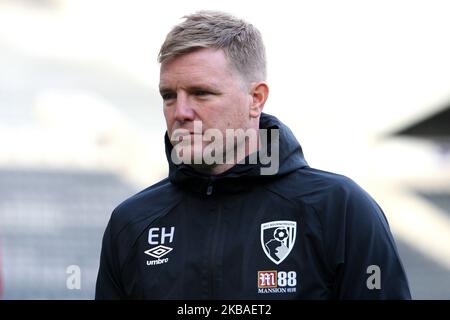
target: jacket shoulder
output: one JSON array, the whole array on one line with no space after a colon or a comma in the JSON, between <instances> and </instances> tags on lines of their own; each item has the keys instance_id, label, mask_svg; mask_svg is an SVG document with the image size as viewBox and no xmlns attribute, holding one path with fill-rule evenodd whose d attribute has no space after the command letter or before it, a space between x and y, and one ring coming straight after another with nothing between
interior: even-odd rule
<instances>
[{"instance_id":1,"label":"jacket shoulder","mask_svg":"<svg viewBox=\"0 0 450 320\"><path fill-rule=\"evenodd\" d=\"M181 194L175 186L166 178L126 199L113 210L110 220L112 234L116 235L128 226L142 222L153 220L178 203L181 198Z\"/></svg>"},{"instance_id":2,"label":"jacket shoulder","mask_svg":"<svg viewBox=\"0 0 450 320\"><path fill-rule=\"evenodd\" d=\"M330 197L334 198L337 197L341 199L350 194L364 192L362 188L350 178L346 176L309 167L303 167L291 173L269 185L269 189L293 201L300 201L308 205L316 206L323 202L328 201Z\"/></svg>"},{"instance_id":3,"label":"jacket shoulder","mask_svg":"<svg viewBox=\"0 0 450 320\"><path fill-rule=\"evenodd\" d=\"M312 211L319 221L322 229L326 232L330 230L338 230L340 225L342 229L353 230L356 232L371 229L374 223L387 231L389 227L387 220L382 210L377 203L365 190L349 177L334 173L307 167L293 172L270 187L272 191L284 197L299 206ZM342 224L349 224L355 228L347 228Z\"/></svg>"}]
</instances>

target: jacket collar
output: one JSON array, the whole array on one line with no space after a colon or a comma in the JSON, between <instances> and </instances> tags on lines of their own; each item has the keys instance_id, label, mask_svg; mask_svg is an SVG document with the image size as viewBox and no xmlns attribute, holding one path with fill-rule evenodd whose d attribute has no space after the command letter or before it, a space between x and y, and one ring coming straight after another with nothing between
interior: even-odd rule
<instances>
[{"instance_id":1,"label":"jacket collar","mask_svg":"<svg viewBox=\"0 0 450 320\"><path fill-rule=\"evenodd\" d=\"M166 131L165 138L166 155L169 165L169 178L172 183L182 188L196 193L200 193L208 195L214 193L237 193L251 188L253 185L263 183L269 180L276 179L280 177L307 165L302 152L300 145L288 127L276 118L268 114L262 113L260 119L260 129L279 129L279 169L277 173L273 175L261 175L261 169L263 166L259 160L259 156L256 164L249 164L248 157L241 163L218 175L213 176L202 173L190 166L185 164L175 164L171 158L171 154L173 147Z\"/></svg>"}]
</instances>

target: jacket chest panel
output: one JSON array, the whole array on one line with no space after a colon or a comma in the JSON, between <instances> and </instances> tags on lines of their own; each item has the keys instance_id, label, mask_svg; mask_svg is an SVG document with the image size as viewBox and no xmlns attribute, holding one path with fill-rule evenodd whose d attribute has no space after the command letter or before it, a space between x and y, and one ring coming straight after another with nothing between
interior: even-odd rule
<instances>
[{"instance_id":1,"label":"jacket chest panel","mask_svg":"<svg viewBox=\"0 0 450 320\"><path fill-rule=\"evenodd\" d=\"M301 297L303 287L308 287L309 292L317 292L317 296L324 295L325 286L311 289L309 283L322 283L321 275L314 271L314 254L305 249L304 241L308 241L308 227L304 224L309 215L298 207L286 201L265 197L259 201L249 200L233 201L233 199L190 199L176 208L176 212L171 213L154 222L137 241L137 255L135 261L139 266L139 273L143 283L137 284L138 290L144 290L143 295L149 298L156 297L201 299L206 298L218 299L222 298L263 299L292 299ZM162 288L166 288L166 292L161 292Z\"/></svg>"}]
</instances>

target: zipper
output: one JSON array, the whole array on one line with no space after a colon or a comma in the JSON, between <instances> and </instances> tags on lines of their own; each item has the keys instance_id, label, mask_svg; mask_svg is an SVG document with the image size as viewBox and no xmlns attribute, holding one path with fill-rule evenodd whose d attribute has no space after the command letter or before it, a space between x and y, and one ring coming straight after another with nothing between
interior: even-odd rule
<instances>
[{"instance_id":1,"label":"zipper","mask_svg":"<svg viewBox=\"0 0 450 320\"><path fill-rule=\"evenodd\" d=\"M210 250L208 259L209 263L208 288L209 294L209 298L213 299L215 295L215 290L214 285L216 273L216 257L220 239L220 230L222 210L220 202L217 196L213 196L215 178L216 177L212 176L208 178L208 183L206 189L206 194L213 202L211 203L216 204L217 208L212 210L211 214L216 216L212 217L214 221L211 231L212 236Z\"/></svg>"},{"instance_id":2,"label":"zipper","mask_svg":"<svg viewBox=\"0 0 450 320\"><path fill-rule=\"evenodd\" d=\"M209 285L210 297L214 299L215 298L215 287L214 285L216 273L215 272L217 269L216 257L219 245L220 240L220 236L222 215L222 207L219 201L217 212L215 212L216 216L216 221L213 230L213 236L210 255L210 270Z\"/></svg>"}]
</instances>

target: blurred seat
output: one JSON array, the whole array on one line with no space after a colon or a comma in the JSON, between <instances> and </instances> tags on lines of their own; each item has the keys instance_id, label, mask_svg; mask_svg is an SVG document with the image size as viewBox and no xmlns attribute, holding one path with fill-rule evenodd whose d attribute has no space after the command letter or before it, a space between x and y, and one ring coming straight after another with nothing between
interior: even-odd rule
<instances>
[{"instance_id":1,"label":"blurred seat","mask_svg":"<svg viewBox=\"0 0 450 320\"><path fill-rule=\"evenodd\" d=\"M3 299L93 299L102 236L111 212L116 205L134 193L135 189L122 181L114 173L95 171L70 171L18 169L0 169L0 209L3 280L4 284ZM81 290L69 290L66 286L66 268L71 265L78 265L81 270Z\"/></svg>"}]
</instances>

